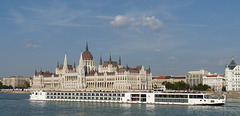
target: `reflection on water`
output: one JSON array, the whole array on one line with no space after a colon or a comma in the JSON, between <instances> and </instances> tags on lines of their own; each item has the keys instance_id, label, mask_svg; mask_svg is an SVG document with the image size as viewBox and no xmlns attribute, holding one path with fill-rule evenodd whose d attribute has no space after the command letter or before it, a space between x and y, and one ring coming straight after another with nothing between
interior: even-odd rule
<instances>
[{"instance_id":1,"label":"reflection on water","mask_svg":"<svg viewBox=\"0 0 240 116\"><path fill-rule=\"evenodd\" d=\"M32 101L28 100L30 101L30 105L33 107L39 108L46 107L46 101Z\"/></svg>"},{"instance_id":2,"label":"reflection on water","mask_svg":"<svg viewBox=\"0 0 240 116\"><path fill-rule=\"evenodd\" d=\"M9 94L0 94L0 112L6 116L15 116L13 115L22 116L36 115L65 116L73 115L80 116L104 116L108 115L121 116L138 116L147 115L151 116L156 115L166 115L164 116L172 115L187 116L204 115L219 116L226 115L233 116L240 114L239 108L240 110L240 99L228 99L226 105L222 106L191 106L169 105L165 105L143 104L130 104L108 103L104 103L82 102L62 102L40 101L32 101L28 100L30 95L13 94L15 95Z\"/></svg>"}]
</instances>

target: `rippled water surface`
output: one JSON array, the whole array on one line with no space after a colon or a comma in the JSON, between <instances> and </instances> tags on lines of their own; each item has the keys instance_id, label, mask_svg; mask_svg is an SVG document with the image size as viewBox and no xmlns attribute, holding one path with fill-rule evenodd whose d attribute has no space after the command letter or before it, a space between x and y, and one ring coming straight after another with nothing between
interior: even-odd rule
<instances>
[{"instance_id":1,"label":"rippled water surface","mask_svg":"<svg viewBox=\"0 0 240 116\"><path fill-rule=\"evenodd\" d=\"M224 115L229 116L236 116L240 115L240 99L228 99L226 104L223 106L190 106L168 105L163 105L141 104L129 104L107 103L99 103L77 102L59 102L37 101L29 101L29 94L10 94L0 93L0 116L32 116L37 115L41 116L45 115L54 116L72 116L70 115L77 116L104 116L108 115L115 116L124 116L128 115L135 116L144 116L148 115L152 116L155 115L159 116L161 115L166 116L173 115L184 116L188 115L191 116L198 115L205 116L203 115L210 116L220 116Z\"/></svg>"}]
</instances>

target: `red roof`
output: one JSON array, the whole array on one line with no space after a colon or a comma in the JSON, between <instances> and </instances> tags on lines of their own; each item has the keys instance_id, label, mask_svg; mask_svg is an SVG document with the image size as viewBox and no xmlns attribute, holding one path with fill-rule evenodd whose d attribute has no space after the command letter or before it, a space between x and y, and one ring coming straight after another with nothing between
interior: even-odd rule
<instances>
[{"instance_id":1,"label":"red roof","mask_svg":"<svg viewBox=\"0 0 240 116\"><path fill-rule=\"evenodd\" d=\"M82 55L83 60L93 60L93 56L92 55L89 51L85 51Z\"/></svg>"},{"instance_id":2,"label":"red roof","mask_svg":"<svg viewBox=\"0 0 240 116\"><path fill-rule=\"evenodd\" d=\"M68 70L73 70L73 69L72 65L68 65ZM64 69L63 68L63 65L61 65L59 69L60 70Z\"/></svg>"},{"instance_id":3,"label":"red roof","mask_svg":"<svg viewBox=\"0 0 240 116\"><path fill-rule=\"evenodd\" d=\"M155 79L165 79L167 77L165 76L158 76L160 77L155 77Z\"/></svg>"},{"instance_id":4,"label":"red roof","mask_svg":"<svg viewBox=\"0 0 240 116\"><path fill-rule=\"evenodd\" d=\"M117 62L112 62L110 63L114 66L112 67L117 67L118 66ZM109 64L109 62L104 62L103 67L107 67Z\"/></svg>"}]
</instances>

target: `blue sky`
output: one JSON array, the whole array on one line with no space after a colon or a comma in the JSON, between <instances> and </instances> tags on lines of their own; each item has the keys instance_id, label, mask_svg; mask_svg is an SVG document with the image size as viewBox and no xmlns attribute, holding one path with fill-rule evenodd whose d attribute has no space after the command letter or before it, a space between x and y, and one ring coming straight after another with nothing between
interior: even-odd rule
<instances>
[{"instance_id":1,"label":"blue sky","mask_svg":"<svg viewBox=\"0 0 240 116\"><path fill-rule=\"evenodd\" d=\"M98 65L101 54L105 61L109 59L109 55L112 54L112 59L117 61L119 56L121 56L123 65L127 64L131 67L139 65L144 65L146 69L150 66L154 76L165 75L185 75L188 71L195 70L205 69L211 72L220 73L224 73L225 64L229 64L233 55L238 64L240 61L240 12L240 1L236 0L229 1L209 0L180 0L131 0L73 0L69 1L65 0L41 0L37 1L27 0L0 0L0 7L0 77L5 77L17 75L28 76L33 76L35 69L39 70L55 72L57 62L63 63L65 51L67 54L69 64L78 63L81 51L84 51L87 40L89 44L89 49L93 55L96 65Z\"/></svg>"}]
</instances>

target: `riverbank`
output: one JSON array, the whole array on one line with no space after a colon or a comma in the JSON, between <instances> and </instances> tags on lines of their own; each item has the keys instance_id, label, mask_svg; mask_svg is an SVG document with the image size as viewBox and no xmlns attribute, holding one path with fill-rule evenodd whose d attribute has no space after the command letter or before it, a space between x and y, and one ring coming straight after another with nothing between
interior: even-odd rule
<instances>
[{"instance_id":1,"label":"riverbank","mask_svg":"<svg viewBox=\"0 0 240 116\"><path fill-rule=\"evenodd\" d=\"M224 94L225 94L227 98L236 99L240 99L240 92L224 92Z\"/></svg>"},{"instance_id":2,"label":"riverbank","mask_svg":"<svg viewBox=\"0 0 240 116\"><path fill-rule=\"evenodd\" d=\"M2 93L8 93L21 94L30 94L31 92L30 91L26 89L27 90L17 89L1 89L0 93L1 92Z\"/></svg>"}]
</instances>

